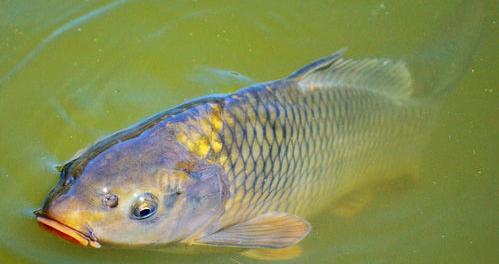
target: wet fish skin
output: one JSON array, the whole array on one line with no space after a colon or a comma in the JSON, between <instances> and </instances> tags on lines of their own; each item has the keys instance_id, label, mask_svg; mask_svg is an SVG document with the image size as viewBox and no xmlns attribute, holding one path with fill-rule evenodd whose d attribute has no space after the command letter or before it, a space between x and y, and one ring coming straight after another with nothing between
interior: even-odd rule
<instances>
[{"instance_id":1,"label":"wet fish skin","mask_svg":"<svg viewBox=\"0 0 499 264\"><path fill-rule=\"evenodd\" d=\"M360 186L412 173L417 169L424 140L431 129L433 106L412 101L408 98L394 98L374 91L353 89L349 87L319 88L303 91L295 79L285 79L280 81L256 85L227 96L223 102L205 106L222 109L221 120L223 125L220 130L204 133L198 129L202 123L213 118L210 110L205 110L203 116L194 119L189 123L179 126L179 131L187 131L192 128L193 134L200 133L200 138L211 138L214 132L223 144L219 153L211 146L210 150L199 155L223 166L227 174L230 197L225 205L225 213L221 218L222 226L238 223L269 211L283 211L294 215L307 216L319 211L334 200Z\"/></svg>"},{"instance_id":2,"label":"wet fish skin","mask_svg":"<svg viewBox=\"0 0 499 264\"><path fill-rule=\"evenodd\" d=\"M48 197L40 215L66 225L84 235L93 236L102 244L133 246L155 246L176 243L253 248L281 248L296 244L310 232L310 224L303 218L314 214L349 192L375 182L388 180L417 170L423 144L431 126L434 108L431 100L412 98L413 90L410 74L404 63L381 59L351 60L342 58L340 52L308 65L282 80L254 85L231 94L206 97L194 100L154 116L135 126L112 135L86 150L63 168L60 181ZM141 219L131 216L144 194L155 197L152 216ZM110 194L118 196L119 201L117 207L107 208L101 199Z\"/></svg>"}]
</instances>

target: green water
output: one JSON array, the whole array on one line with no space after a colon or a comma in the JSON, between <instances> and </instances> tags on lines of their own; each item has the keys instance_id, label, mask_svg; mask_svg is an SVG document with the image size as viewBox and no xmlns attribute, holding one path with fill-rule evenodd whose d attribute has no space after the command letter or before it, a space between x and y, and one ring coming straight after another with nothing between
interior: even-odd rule
<instances>
[{"instance_id":1,"label":"green water","mask_svg":"<svg viewBox=\"0 0 499 264\"><path fill-rule=\"evenodd\" d=\"M448 16L466 14L468 4L451 1L245 1L10 1L2 0L0 7L0 263L251 263L256 262L230 253L183 255L143 250L89 249L67 243L40 229L31 212L39 206L58 177L53 166L68 160L79 150L101 137L184 100L205 94L230 92L247 84L283 77L307 62L343 47L349 47L348 55L359 58L378 56L398 58L416 53L436 36L445 36ZM436 128L424 153L424 162L417 184L412 187L376 193L373 201L360 215L350 218L339 218L329 211L312 219L313 233L302 242L304 254L290 263L495 263L499 262L499 187L498 176L499 124L498 67L499 57L498 2L492 1L484 5L480 42L473 46L475 52L468 68L456 84L456 88L443 103Z\"/></svg>"}]
</instances>

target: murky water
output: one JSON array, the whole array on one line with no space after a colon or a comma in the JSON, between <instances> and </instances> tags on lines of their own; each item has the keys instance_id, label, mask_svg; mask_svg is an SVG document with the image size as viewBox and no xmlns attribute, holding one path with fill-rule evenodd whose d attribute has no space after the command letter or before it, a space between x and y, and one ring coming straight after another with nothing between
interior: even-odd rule
<instances>
[{"instance_id":1,"label":"murky water","mask_svg":"<svg viewBox=\"0 0 499 264\"><path fill-rule=\"evenodd\" d=\"M2 263L222 263L250 263L255 262L235 254L209 254L181 255L154 251L81 248L61 240L38 228L32 214L58 179L54 167L72 157L75 152L101 137L159 111L199 95L229 92L248 84L282 77L308 62L343 47L349 47L348 56L361 58L377 56L398 58L417 52L436 35L446 36L446 17L467 13L467 4L450 1L376 1L250 1L242 3L234 1L0 1L0 259ZM328 211L311 220L314 227L312 234L303 242L304 254L291 263L491 263L499 261L499 233L498 160L499 140L498 45L499 41L497 1L485 4L481 38L468 69L454 91L445 100L436 129L426 150L424 162L417 184L408 188L377 192L373 202L359 215L352 218L339 218Z\"/></svg>"}]
</instances>

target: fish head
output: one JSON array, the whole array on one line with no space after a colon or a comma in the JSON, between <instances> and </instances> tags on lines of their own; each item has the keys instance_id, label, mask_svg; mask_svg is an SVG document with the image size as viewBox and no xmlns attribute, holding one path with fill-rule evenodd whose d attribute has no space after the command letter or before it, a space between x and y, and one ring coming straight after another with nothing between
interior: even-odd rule
<instances>
[{"instance_id":1,"label":"fish head","mask_svg":"<svg viewBox=\"0 0 499 264\"><path fill-rule=\"evenodd\" d=\"M63 167L60 180L50 193L42 209L36 213L38 221L44 226L82 244L97 247L103 244L126 246L156 245L178 242L193 236L219 217L223 210L225 195L221 166L211 164L192 155L173 138L165 135L172 134L159 131L155 133L146 133L133 139L121 140L103 149L92 148Z\"/></svg>"}]
</instances>

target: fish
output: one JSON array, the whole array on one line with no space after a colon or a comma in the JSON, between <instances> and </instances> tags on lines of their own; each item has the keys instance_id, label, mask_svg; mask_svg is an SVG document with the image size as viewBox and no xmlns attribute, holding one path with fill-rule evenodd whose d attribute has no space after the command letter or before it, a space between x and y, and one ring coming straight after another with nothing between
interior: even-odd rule
<instances>
[{"instance_id":1,"label":"fish","mask_svg":"<svg viewBox=\"0 0 499 264\"><path fill-rule=\"evenodd\" d=\"M423 150L435 118L435 106L441 90L418 91L405 61L379 58L353 59L344 57L344 49L306 65L283 79L251 85L229 94L211 95L191 100L146 119L97 142L60 168L60 179L36 214L37 221L46 228L81 245L96 248L103 246L157 248L179 245L246 249L256 251L245 254L260 257L284 250L288 252L311 233L309 218L337 204L338 215L353 215L370 201L369 186L417 174Z\"/></svg>"}]
</instances>

